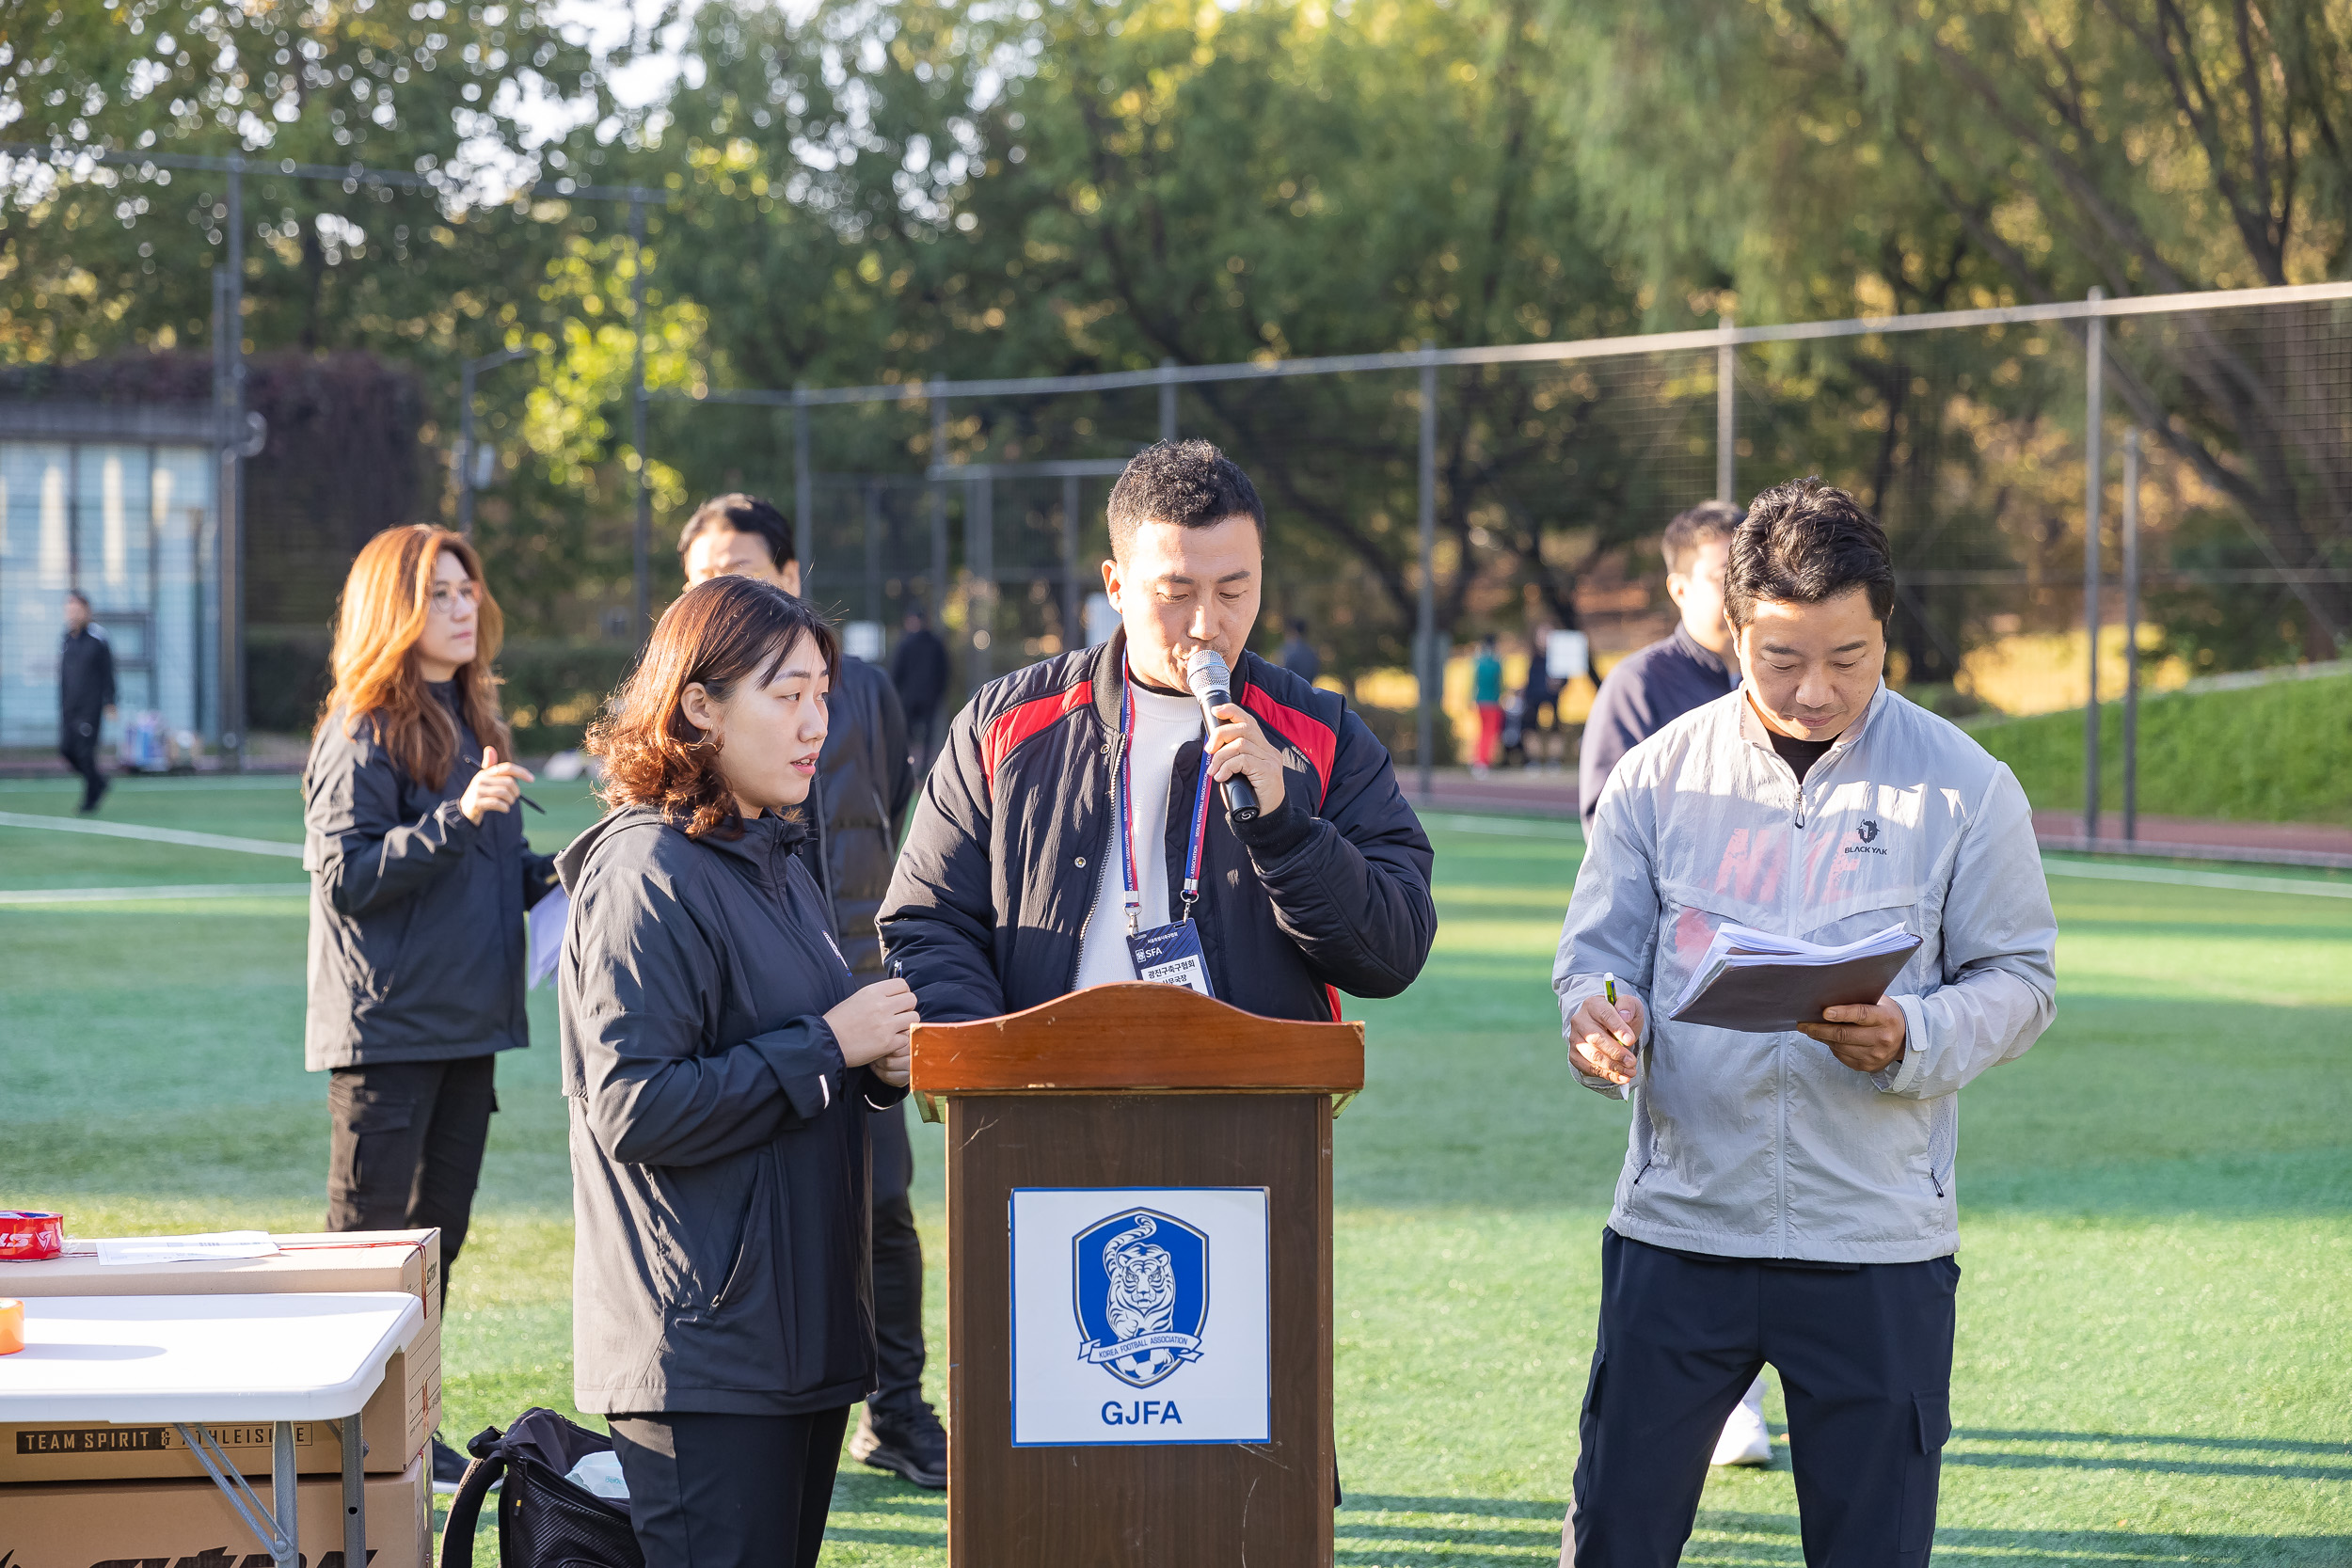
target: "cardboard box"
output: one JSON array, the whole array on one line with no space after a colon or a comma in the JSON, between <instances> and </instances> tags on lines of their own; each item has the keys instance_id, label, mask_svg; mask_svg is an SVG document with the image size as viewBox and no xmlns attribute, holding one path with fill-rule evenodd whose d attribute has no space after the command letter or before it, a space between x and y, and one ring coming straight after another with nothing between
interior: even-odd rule
<instances>
[{"instance_id":1,"label":"cardboard box","mask_svg":"<svg viewBox=\"0 0 2352 1568\"><path fill-rule=\"evenodd\" d=\"M0 1484L204 1478L207 1473L171 1423L0 1423ZM388 1361L384 1381L360 1413L366 1468L371 1474L399 1474L424 1448L439 1422L441 1385L438 1324ZM270 1423L209 1423L209 1430L230 1463L247 1477L267 1478L273 1471L273 1432ZM341 1476L342 1438L338 1422L294 1422L298 1474Z\"/></svg>"},{"instance_id":2,"label":"cardboard box","mask_svg":"<svg viewBox=\"0 0 2352 1568\"><path fill-rule=\"evenodd\" d=\"M0 1295L269 1294L339 1291L398 1291L420 1296L427 1317L416 1341L389 1360L384 1381L361 1413L367 1468L371 1474L399 1474L418 1455L440 1422L441 1387L438 1231L430 1230L279 1236L280 1253L269 1258L208 1262L101 1267L92 1242L70 1240L66 1256L49 1260L0 1262ZM0 1423L0 1485L151 1479L201 1479L205 1472L169 1424L37 1423ZM271 1433L266 1424L221 1423L211 1428L231 1463L248 1476L267 1476L271 1469ZM304 1475L341 1475L341 1433L334 1422L296 1423L297 1468Z\"/></svg>"},{"instance_id":3,"label":"cardboard box","mask_svg":"<svg viewBox=\"0 0 2352 1568\"><path fill-rule=\"evenodd\" d=\"M135 1568L157 1562L198 1568L269 1567L266 1551L223 1493L212 1481L143 1481L9 1486L0 1489L0 1561L11 1568ZM366 1486L368 1568L433 1568L429 1464L421 1457L397 1476L370 1476ZM342 1501L340 1479L305 1478L297 1487L298 1548L306 1568L343 1568ZM272 1504L269 1488L254 1488L266 1509Z\"/></svg>"}]
</instances>

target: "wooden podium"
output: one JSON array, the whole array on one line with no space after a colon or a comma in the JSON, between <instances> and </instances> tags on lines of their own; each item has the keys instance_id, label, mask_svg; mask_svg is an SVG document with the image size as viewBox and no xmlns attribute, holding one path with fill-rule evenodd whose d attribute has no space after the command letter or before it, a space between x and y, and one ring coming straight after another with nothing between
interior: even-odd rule
<instances>
[{"instance_id":1,"label":"wooden podium","mask_svg":"<svg viewBox=\"0 0 2352 1568\"><path fill-rule=\"evenodd\" d=\"M1335 1107L1363 1085L1362 1024L1264 1020L1178 987L1135 983L1094 988L1004 1019L915 1028L911 1085L926 1117L946 1122L949 1558L952 1568L1202 1568L1256 1563L1299 1568L1333 1562L1331 1125ZM1214 1409L1249 1410L1248 1400L1203 1403L1195 1392L1253 1355L1266 1392L1256 1441L1178 1436L1168 1426L1123 1424L1083 1438L1037 1437L1050 1402L1037 1397L1016 1417L1016 1293L1023 1290L1018 1341L1032 1353L1023 1387L1053 1383L1058 1411L1102 1396L1104 1419L1149 1423L1185 1403L1196 1430L1216 1432ZM1200 1275L1193 1298L1174 1287L1174 1334L1135 1338L1131 1298L1127 1326L1089 1339L1081 1320L1105 1293L1085 1276L1120 1246L1163 1270ZM1216 1243L1160 1211L1093 1202L1092 1189L1191 1189L1263 1210L1263 1251ZM1015 1216L1050 1201L1086 1220L1098 1206L1109 1216L1088 1233L1032 1223L1020 1244L1025 1273L1015 1281ZM1076 1290L1057 1301L1036 1282L1039 1259L1057 1264ZM1199 1344L1205 1354L1127 1349L1161 1342ZM1157 1214L1156 1243L1147 1224L1120 1216ZM1188 1299L1205 1323L1182 1321Z\"/></svg>"}]
</instances>

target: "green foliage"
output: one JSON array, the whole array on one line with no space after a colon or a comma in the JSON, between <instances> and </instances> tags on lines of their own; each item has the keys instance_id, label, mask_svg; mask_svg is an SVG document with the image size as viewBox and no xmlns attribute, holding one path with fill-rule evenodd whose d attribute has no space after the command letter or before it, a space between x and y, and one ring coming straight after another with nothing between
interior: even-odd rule
<instances>
[{"instance_id":1,"label":"green foliage","mask_svg":"<svg viewBox=\"0 0 2352 1568\"><path fill-rule=\"evenodd\" d=\"M2243 690L2161 694L2142 699L2139 717L2138 807L2148 813L2225 820L2352 823L2352 675L2279 682ZM2083 794L2084 715L2079 709L1972 725L1971 736L2011 768L2037 808L2079 807ZM2102 704L2100 776L2104 809L2121 810L2122 748L2120 704Z\"/></svg>"}]
</instances>

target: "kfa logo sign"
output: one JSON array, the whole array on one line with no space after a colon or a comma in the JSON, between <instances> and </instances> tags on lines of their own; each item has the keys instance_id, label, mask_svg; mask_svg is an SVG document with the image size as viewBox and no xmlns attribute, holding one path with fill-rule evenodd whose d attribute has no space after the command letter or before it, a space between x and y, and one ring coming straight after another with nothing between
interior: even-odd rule
<instances>
[{"instance_id":1,"label":"kfa logo sign","mask_svg":"<svg viewBox=\"0 0 2352 1568\"><path fill-rule=\"evenodd\" d=\"M1208 1310L1209 1243L1206 1235L1166 1214L1139 1210L1104 1218L1074 1238L1075 1314L1082 1338L1077 1355L1137 1389L1152 1386L1200 1355L1200 1337Z\"/></svg>"},{"instance_id":2,"label":"kfa logo sign","mask_svg":"<svg viewBox=\"0 0 2352 1568\"><path fill-rule=\"evenodd\" d=\"M1270 1337L1268 1193L1265 1188L1019 1188L1010 1193L1013 1441L1016 1445L1213 1443L1270 1441Z\"/></svg>"}]
</instances>

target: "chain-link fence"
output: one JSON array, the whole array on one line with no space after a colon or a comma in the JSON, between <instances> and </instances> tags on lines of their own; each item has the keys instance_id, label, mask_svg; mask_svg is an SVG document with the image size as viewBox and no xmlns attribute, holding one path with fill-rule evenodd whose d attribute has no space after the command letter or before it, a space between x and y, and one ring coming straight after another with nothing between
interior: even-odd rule
<instances>
[{"instance_id":1,"label":"chain-link fence","mask_svg":"<svg viewBox=\"0 0 2352 1568\"><path fill-rule=\"evenodd\" d=\"M1347 689L1399 753L1441 762L1453 752L1444 721L1422 752L1409 709L1466 708L1466 669L1449 651L1497 634L1515 686L1528 678L1543 628L1585 632L1597 673L1672 626L1656 537L1673 513L1727 489L1734 499L1812 472L1852 490L1889 528L1901 583L1888 674L1914 697L1948 713L2049 711L2122 694L2128 648L2142 680L2159 689L2204 673L2336 656L2352 626L2352 283L1514 346L1014 381L709 395L686 436L654 451L696 493L742 485L797 497L815 597L895 640L906 610L930 613L957 651L957 690L1086 640L1085 598L1098 590L1106 491L1125 456L1168 434L1214 439L1249 472L1270 513L1264 651L1303 622L1329 681ZM1543 718L1573 724L1590 698L1591 678L1567 682ZM2126 495L2124 446L2137 447Z\"/></svg>"}]
</instances>

